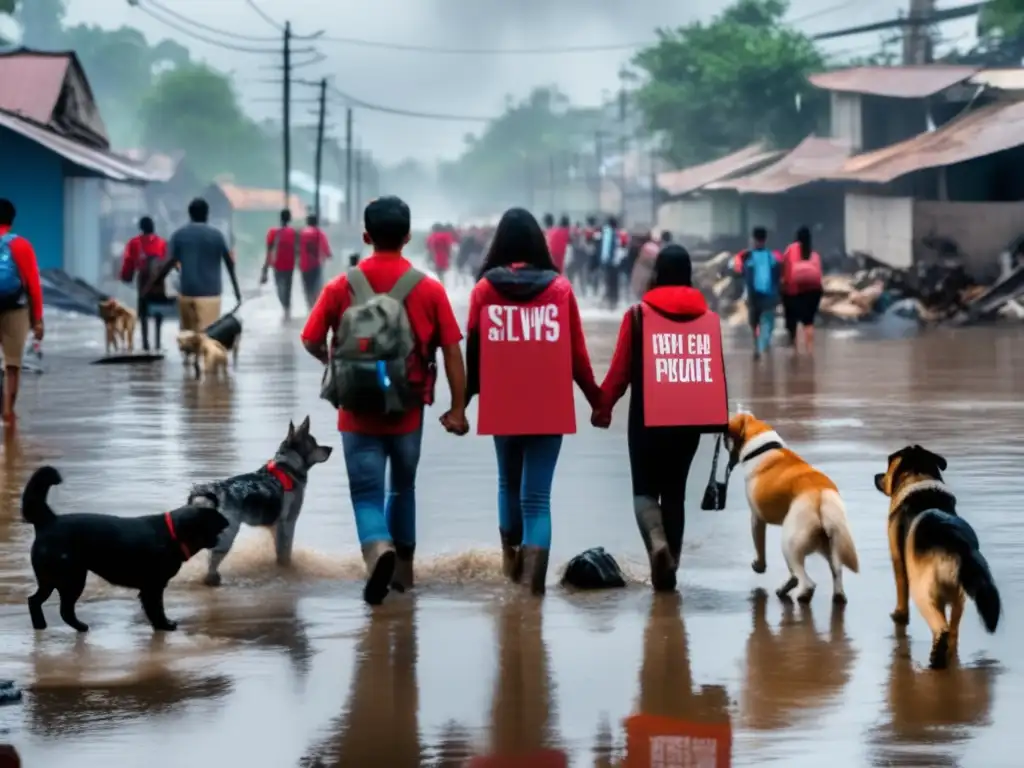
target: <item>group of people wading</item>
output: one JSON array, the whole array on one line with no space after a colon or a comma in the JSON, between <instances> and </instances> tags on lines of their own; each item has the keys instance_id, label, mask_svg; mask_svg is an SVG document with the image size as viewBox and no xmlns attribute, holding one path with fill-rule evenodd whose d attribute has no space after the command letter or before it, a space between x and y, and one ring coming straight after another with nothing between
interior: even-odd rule
<instances>
[{"instance_id":1,"label":"group of people wading","mask_svg":"<svg viewBox=\"0 0 1024 768\"><path fill-rule=\"evenodd\" d=\"M719 321L692 285L690 255L680 245L668 244L657 253L647 293L624 316L609 371L600 385L594 377L572 284L554 262L544 232L529 211L513 208L498 223L470 299L465 360L460 347L462 333L442 283L418 271L401 253L410 238L411 211L400 198L386 197L372 201L364 210L364 240L375 252L325 286L300 334L305 348L327 366L321 396L337 407L356 526L367 570L366 601L379 603L390 587L412 587L416 533L415 478L420 454L424 406L433 403L437 352L440 348L451 393L451 406L439 419L447 431L458 436L470 432L465 409L472 397L479 397L477 434L493 436L497 461L499 530L504 574L536 594L544 593L552 535L551 489L563 437L577 431L573 385L578 385L592 408L591 424L607 429L616 403L632 387L627 429L635 516L650 557L654 589L675 590L685 520L684 497L688 471L702 432L723 430L729 417Z\"/></svg>"}]
</instances>

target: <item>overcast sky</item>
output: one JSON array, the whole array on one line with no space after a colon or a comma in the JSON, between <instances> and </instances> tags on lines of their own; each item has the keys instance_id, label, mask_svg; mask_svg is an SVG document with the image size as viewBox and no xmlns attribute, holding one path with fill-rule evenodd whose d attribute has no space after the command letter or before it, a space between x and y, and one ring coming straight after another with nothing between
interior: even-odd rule
<instances>
[{"instance_id":1,"label":"overcast sky","mask_svg":"<svg viewBox=\"0 0 1024 768\"><path fill-rule=\"evenodd\" d=\"M651 39L654 27L677 25L718 12L727 0L327 0L254 0L270 17L282 21L289 18L298 34L324 29L325 35L446 48L509 48L632 44ZM550 55L444 55L353 46L326 40L316 46L327 58L321 64L303 68L296 74L312 80L329 74L339 88L364 101L413 111L485 116L500 113L506 95L522 96L538 85L555 83L580 105L597 104L604 92L615 89L619 69L630 56L629 50ZM105 27L137 26L152 40L167 36L188 45L195 56L234 74L247 109L257 117L276 116L279 106L265 100L279 97L279 86L257 82L274 77L279 58L269 53L230 51L189 37L129 6L127 0L69 0L70 21L95 23ZM465 134L479 124L415 119L360 110L356 112L356 132L363 146L387 162L414 155L426 159L457 154ZM792 0L789 18L811 33L893 18L910 0ZM154 0L198 22L246 36L274 37L275 29L242 0ZM831 42L828 50L862 56L876 50L882 35L875 33ZM942 36L962 40L973 28L973 20L944 25ZM313 123L313 103L295 104L295 122ZM234 41L197 29L198 34L257 49L270 48L274 43ZM335 104L336 134L343 133L341 104ZM314 96L312 88L296 88L296 99ZM940 8L962 4L962 0L939 0Z\"/></svg>"}]
</instances>

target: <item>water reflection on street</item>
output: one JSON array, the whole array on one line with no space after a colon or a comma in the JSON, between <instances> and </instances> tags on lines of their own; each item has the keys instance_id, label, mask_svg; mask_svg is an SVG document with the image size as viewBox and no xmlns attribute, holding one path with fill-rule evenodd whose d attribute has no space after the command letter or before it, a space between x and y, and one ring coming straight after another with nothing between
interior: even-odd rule
<instances>
[{"instance_id":1,"label":"water reflection on street","mask_svg":"<svg viewBox=\"0 0 1024 768\"><path fill-rule=\"evenodd\" d=\"M1015 610L1024 584L1021 525L1024 347L1017 329L976 329L865 343L849 332L820 333L816 359L793 358L785 349L756 365L741 334L727 340L732 400L774 424L799 452L833 476L845 497L862 569L846 582L851 604L840 612L821 594L810 607L782 605L771 591L784 574L777 530L769 533L768 574L752 573L748 512L737 480L724 513L701 512L697 504L710 467L710 440L703 446L693 471L679 596L654 596L643 582L642 544L632 519L622 406L610 432L592 431L580 397L580 433L565 444L556 482L553 562L560 564L587 546L603 545L624 562L632 584L612 594L568 594L554 585L541 603L502 585L497 544L494 453L485 438L448 436L428 413L419 481L418 589L370 612L359 599L361 570L341 452L311 473L292 570L278 569L267 533L245 530L224 565L221 590L203 587L204 555L190 562L167 591L167 614L181 622L178 633L154 636L131 595L91 579L78 613L93 629L78 637L47 607L51 629L33 633L24 600L35 587L27 558L33 531L20 520L19 497L27 475L44 461L60 468L66 481L50 495L56 511L148 515L182 503L190 484L253 469L268 461L290 420L310 415L319 441L338 445L333 414L317 397L321 370L297 346L298 324L282 327L271 304L258 301L244 308L246 331L240 367L228 382L193 382L175 355L153 366L88 366L99 353L100 329L55 319L48 341L47 374L25 380L20 432L4 436L0 483L0 674L26 686L24 703L0 709L0 725L29 766L372 766L460 766L484 755L512 760L479 765L683 766L830 765L1012 766L1024 681L1014 650L1023 622ZM886 502L871 485L889 453L912 441L934 448L949 459L949 476L1000 585L1006 612L996 636L984 634L972 605L964 618L960 664L941 674L924 669L930 637L916 614L906 634L896 632L888 616L895 598L886 534ZM587 309L584 320L598 372L608 363L618 317ZM827 578L824 560L810 560L812 578Z\"/></svg>"}]
</instances>

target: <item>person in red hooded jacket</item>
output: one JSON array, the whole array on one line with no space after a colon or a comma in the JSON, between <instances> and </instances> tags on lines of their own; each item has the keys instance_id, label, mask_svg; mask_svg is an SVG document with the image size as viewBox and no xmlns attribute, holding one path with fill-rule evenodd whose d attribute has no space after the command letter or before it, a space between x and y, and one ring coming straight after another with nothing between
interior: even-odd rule
<instances>
[{"instance_id":1,"label":"person in red hooded jacket","mask_svg":"<svg viewBox=\"0 0 1024 768\"><path fill-rule=\"evenodd\" d=\"M603 400L592 416L593 425L604 429L610 425L612 410L629 388L633 389L630 399L627 431L635 515L650 558L652 585L656 591L674 591L682 546L685 518L684 500L689 469L700 442L701 432L691 427L645 427L641 344L635 340L640 313L634 305L624 315L609 370L601 386ZM699 317L708 312L706 300L700 291L692 287L692 267L689 254L680 244L668 244L661 249L656 259L650 288L641 300L660 314L681 320Z\"/></svg>"},{"instance_id":2,"label":"person in red hooded jacket","mask_svg":"<svg viewBox=\"0 0 1024 768\"><path fill-rule=\"evenodd\" d=\"M154 324L154 334L155 348L158 352L161 348L161 332L164 313L169 310L174 301L167 294L164 280L157 281L149 288L147 294L143 292L166 261L167 247L165 240L155 233L155 226L151 217L145 216L139 220L140 234L130 239L126 244L123 256L120 278L125 283L137 282L138 294L138 318L140 323L143 351L150 351L148 321L151 316Z\"/></svg>"},{"instance_id":3,"label":"person in red hooded jacket","mask_svg":"<svg viewBox=\"0 0 1024 768\"><path fill-rule=\"evenodd\" d=\"M581 388L593 408L599 405L600 395L586 347L578 306L569 280L559 273L551 258L542 229L532 214L521 208L511 208L502 217L483 266L480 279L471 293L467 337L467 393L495 399L495 391L488 392L488 371L484 369L483 344L507 343L523 348L527 339L551 341L556 359L540 358L551 350L533 352L538 370L528 370L529 385L537 391L520 391L511 396L515 402L498 402L506 421L516 421L519 429L529 418L532 426L542 416L547 423L532 434L498 428L484 434L493 434L498 466L498 510L504 574L514 582L522 578L534 595L544 593L552 531L550 500L553 478L564 435L575 430L572 381ZM511 345L507 354L494 353L509 365L508 380L525 367L518 362L508 362L512 355ZM485 314L490 319L492 314L510 321L482 332ZM481 402L478 417L479 428L484 432L485 404ZM532 328L514 327L524 317L532 321ZM496 391L505 375L490 379ZM491 338L492 332L497 336L507 333L506 339Z\"/></svg>"}]
</instances>

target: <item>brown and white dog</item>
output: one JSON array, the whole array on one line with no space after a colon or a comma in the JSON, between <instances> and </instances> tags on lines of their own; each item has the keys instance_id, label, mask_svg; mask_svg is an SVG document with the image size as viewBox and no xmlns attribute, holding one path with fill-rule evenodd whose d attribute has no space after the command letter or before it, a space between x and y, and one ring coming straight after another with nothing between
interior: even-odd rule
<instances>
[{"instance_id":1,"label":"brown and white dog","mask_svg":"<svg viewBox=\"0 0 1024 768\"><path fill-rule=\"evenodd\" d=\"M950 658L956 654L960 625L967 595L973 599L987 631L991 633L997 628L1001 611L1000 596L974 530L957 512L955 495L943 481L942 472L948 467L945 458L918 445L910 445L888 456L886 472L875 476L875 487L889 498L888 534L897 592L897 605L891 616L896 625L909 624L908 596L912 596L919 611L931 629L933 635L930 666L935 669L946 667Z\"/></svg>"},{"instance_id":2,"label":"brown and white dog","mask_svg":"<svg viewBox=\"0 0 1024 768\"><path fill-rule=\"evenodd\" d=\"M178 334L177 341L185 366L191 359L197 379L200 375L200 362L202 362L202 369L208 375L227 376L228 364L228 353L224 346L204 334L191 331L182 331ZM237 368L237 343L235 349L235 364Z\"/></svg>"},{"instance_id":3,"label":"brown and white dog","mask_svg":"<svg viewBox=\"0 0 1024 768\"><path fill-rule=\"evenodd\" d=\"M766 571L765 541L767 524L781 525L783 554L791 576L775 593L783 599L796 587L798 601L807 603L811 600L816 586L805 571L804 562L808 554L819 552L827 558L833 578L833 602L841 604L846 602L842 579L843 566L855 573L859 570L858 557L848 524L844 505L834 482L787 447L771 426L749 414L737 414L730 419L727 435L732 461L743 466L747 497L751 512L751 526L756 555L751 567L758 574Z\"/></svg>"},{"instance_id":4,"label":"brown and white dog","mask_svg":"<svg viewBox=\"0 0 1024 768\"><path fill-rule=\"evenodd\" d=\"M123 347L128 353L132 353L134 349L134 335L137 322L136 313L113 298L98 303L98 312L105 325L106 339L106 355Z\"/></svg>"}]
</instances>

